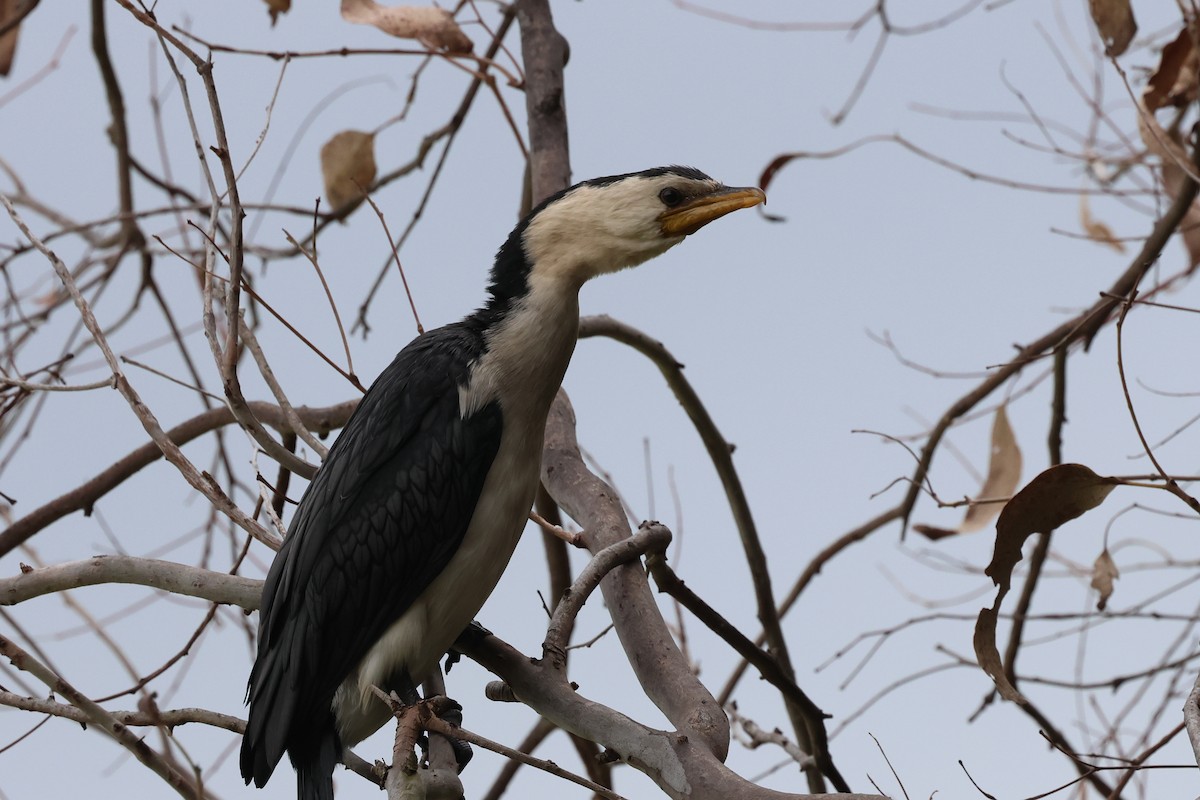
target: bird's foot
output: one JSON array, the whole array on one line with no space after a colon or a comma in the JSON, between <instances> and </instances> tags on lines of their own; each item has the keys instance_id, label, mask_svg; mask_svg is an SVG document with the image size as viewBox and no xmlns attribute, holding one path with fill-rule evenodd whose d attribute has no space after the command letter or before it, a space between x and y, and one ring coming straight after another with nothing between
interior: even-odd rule
<instances>
[{"instance_id":1,"label":"bird's foot","mask_svg":"<svg viewBox=\"0 0 1200 800\"><path fill-rule=\"evenodd\" d=\"M460 774L473 757L473 750L470 744L464 740L453 737L446 737L452 749ZM438 713L439 718L457 728L462 726L463 718L461 705L454 703L452 707Z\"/></svg>"},{"instance_id":2,"label":"bird's foot","mask_svg":"<svg viewBox=\"0 0 1200 800\"><path fill-rule=\"evenodd\" d=\"M545 531L571 545L577 547L584 547L583 536L583 532L571 532L566 530L561 527L550 522L536 512L531 510L529 513L529 519L536 523Z\"/></svg>"},{"instance_id":3,"label":"bird's foot","mask_svg":"<svg viewBox=\"0 0 1200 800\"><path fill-rule=\"evenodd\" d=\"M463 719L462 708L460 704L444 695L426 699L422 704L425 713L434 716L456 729L461 727ZM442 738L450 747L459 773L463 771L473 756L473 750L468 742L443 733ZM423 752L422 761L429 762L431 744L428 733L424 733L417 741Z\"/></svg>"}]
</instances>

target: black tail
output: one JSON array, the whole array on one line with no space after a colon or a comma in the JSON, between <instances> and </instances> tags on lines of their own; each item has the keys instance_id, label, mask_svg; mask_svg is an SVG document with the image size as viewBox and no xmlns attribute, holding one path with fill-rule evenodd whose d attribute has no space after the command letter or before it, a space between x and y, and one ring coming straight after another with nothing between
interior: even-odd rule
<instances>
[{"instance_id":1,"label":"black tail","mask_svg":"<svg viewBox=\"0 0 1200 800\"><path fill-rule=\"evenodd\" d=\"M292 753L292 761L297 773L297 792L298 800L334 800L333 783L332 777L335 767L341 760L342 748L340 740L331 722L320 735L315 747L307 757L299 758Z\"/></svg>"},{"instance_id":2,"label":"black tail","mask_svg":"<svg viewBox=\"0 0 1200 800\"><path fill-rule=\"evenodd\" d=\"M261 654L252 671L247 694L250 704L246 729L242 741L240 759L241 774L247 785L252 781L259 787L264 786L293 738L292 730L298 694L286 690L287 678L277 667L277 660L274 653Z\"/></svg>"}]
</instances>

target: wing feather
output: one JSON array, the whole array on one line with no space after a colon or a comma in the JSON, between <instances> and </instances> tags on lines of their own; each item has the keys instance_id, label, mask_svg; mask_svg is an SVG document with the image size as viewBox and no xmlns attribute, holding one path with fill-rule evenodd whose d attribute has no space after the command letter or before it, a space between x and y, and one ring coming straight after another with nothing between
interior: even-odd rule
<instances>
[{"instance_id":1,"label":"wing feather","mask_svg":"<svg viewBox=\"0 0 1200 800\"><path fill-rule=\"evenodd\" d=\"M500 441L502 424L498 404L492 403L463 420L459 411L459 386L466 382L470 363L484 348L478 332L461 325L442 328L418 338L398 355L366 394L305 493L264 585L257 658L247 690L251 709L242 751L242 776L262 786L287 748L295 760L320 747L331 723L330 705L337 687L377 641L445 567L462 540Z\"/></svg>"}]
</instances>

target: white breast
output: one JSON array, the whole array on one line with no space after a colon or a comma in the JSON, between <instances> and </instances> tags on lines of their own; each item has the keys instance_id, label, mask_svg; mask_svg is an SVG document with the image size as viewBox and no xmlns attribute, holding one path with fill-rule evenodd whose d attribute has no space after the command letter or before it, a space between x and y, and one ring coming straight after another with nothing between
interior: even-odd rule
<instances>
[{"instance_id":1,"label":"white breast","mask_svg":"<svg viewBox=\"0 0 1200 800\"><path fill-rule=\"evenodd\" d=\"M369 736L389 719L388 708L369 691L403 667L417 683L431 673L442 656L479 611L509 563L527 519L538 484L546 413L560 384L575 344L578 324L578 303L575 288L552 281L535 282L523 303L490 337L488 353L472 368L473 382L460 391L460 412L465 418L496 399L500 402L504 421L500 445L463 541L443 571L367 653L355 672L348 676L334 696L334 710L342 743L349 746Z\"/></svg>"},{"instance_id":2,"label":"white breast","mask_svg":"<svg viewBox=\"0 0 1200 800\"><path fill-rule=\"evenodd\" d=\"M389 718L387 709L370 691L371 685L381 685L402 666L417 683L432 672L458 635L468 626L493 590L513 554L535 495L538 480L540 436L531 455L528 436L511 436L505 430L497 457L486 479L481 499L464 539L447 566L398 621L390 627L341 686L333 702L343 744L352 745L377 730Z\"/></svg>"}]
</instances>

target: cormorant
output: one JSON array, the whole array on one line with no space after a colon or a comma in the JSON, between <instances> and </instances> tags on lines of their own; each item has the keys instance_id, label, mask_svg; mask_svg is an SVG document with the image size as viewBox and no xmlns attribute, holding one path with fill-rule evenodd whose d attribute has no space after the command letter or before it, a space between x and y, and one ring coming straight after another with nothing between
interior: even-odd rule
<instances>
[{"instance_id":1,"label":"cormorant","mask_svg":"<svg viewBox=\"0 0 1200 800\"><path fill-rule=\"evenodd\" d=\"M719 216L766 201L758 188L729 188L693 168L672 166L584 181L545 200L517 225L496 255L486 304L463 320L420 335L405 347L371 386L305 492L263 586L256 660L248 684L249 717L240 754L244 780L263 787L286 749L297 772L300 800L333 800L332 772L345 748L369 736L391 718L390 708L369 690L372 684L409 699L483 605L511 558L537 489L546 417L578 339L578 291L587 279L639 264L662 253Z\"/></svg>"}]
</instances>

